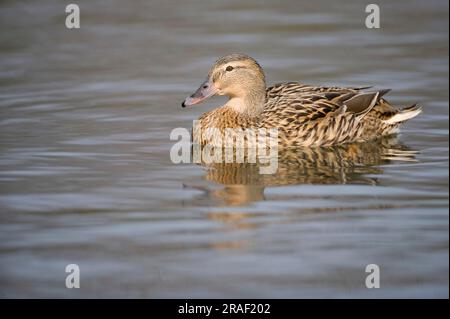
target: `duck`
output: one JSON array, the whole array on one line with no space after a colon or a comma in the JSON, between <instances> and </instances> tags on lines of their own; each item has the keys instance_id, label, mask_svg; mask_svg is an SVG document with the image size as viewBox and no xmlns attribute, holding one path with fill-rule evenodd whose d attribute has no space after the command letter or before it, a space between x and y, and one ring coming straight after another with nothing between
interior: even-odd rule
<instances>
[{"instance_id":1,"label":"duck","mask_svg":"<svg viewBox=\"0 0 450 319\"><path fill-rule=\"evenodd\" d=\"M229 98L226 103L203 114L199 117L194 128L193 136L197 136L195 141L202 145L209 144L229 145L223 141L226 129L238 129L242 130L253 129L277 129L277 148L316 147L326 147L357 142L366 142L385 136L396 134L403 123L421 113L423 108L416 104L402 108L396 108L383 97L391 90L372 90L369 86L353 87L323 86L310 85L298 82L286 82L267 87L264 72L260 64L253 58L244 54L235 53L219 58L211 67L205 80L196 91L182 102L182 108L196 105L216 95L224 95ZM214 139L201 133L213 129Z\"/></svg>"}]
</instances>

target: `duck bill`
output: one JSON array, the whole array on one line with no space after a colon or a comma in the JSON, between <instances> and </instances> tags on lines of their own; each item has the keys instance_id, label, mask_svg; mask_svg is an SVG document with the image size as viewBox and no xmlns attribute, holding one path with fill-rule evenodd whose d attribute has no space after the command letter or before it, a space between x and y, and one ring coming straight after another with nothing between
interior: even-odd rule
<instances>
[{"instance_id":1,"label":"duck bill","mask_svg":"<svg viewBox=\"0 0 450 319\"><path fill-rule=\"evenodd\" d=\"M216 94L217 91L214 85L210 79L209 79L202 83L201 85L197 90L196 92L195 92L184 100L182 104L182 107L190 106L198 104L202 102L212 96Z\"/></svg>"}]
</instances>

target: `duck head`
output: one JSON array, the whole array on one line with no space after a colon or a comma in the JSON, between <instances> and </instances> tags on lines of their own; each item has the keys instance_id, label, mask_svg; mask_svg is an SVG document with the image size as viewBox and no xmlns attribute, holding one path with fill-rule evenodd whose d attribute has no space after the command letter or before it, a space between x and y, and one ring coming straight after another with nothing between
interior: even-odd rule
<instances>
[{"instance_id":1,"label":"duck head","mask_svg":"<svg viewBox=\"0 0 450 319\"><path fill-rule=\"evenodd\" d=\"M197 90L183 101L182 107L198 104L212 96L217 95L225 95L229 97L229 100L225 106L231 107L236 111L240 113L247 113L253 115L261 112L264 106L266 90L265 78L263 70L256 60L246 55L240 54L231 54L217 60L210 70L206 79Z\"/></svg>"}]
</instances>

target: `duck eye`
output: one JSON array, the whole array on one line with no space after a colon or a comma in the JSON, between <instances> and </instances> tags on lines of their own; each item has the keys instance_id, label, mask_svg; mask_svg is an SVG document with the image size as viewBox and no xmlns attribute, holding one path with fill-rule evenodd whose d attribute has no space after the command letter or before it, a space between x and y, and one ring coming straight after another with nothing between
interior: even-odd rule
<instances>
[{"instance_id":1,"label":"duck eye","mask_svg":"<svg viewBox=\"0 0 450 319\"><path fill-rule=\"evenodd\" d=\"M226 69L226 71L232 71L234 68L231 66L227 66Z\"/></svg>"}]
</instances>

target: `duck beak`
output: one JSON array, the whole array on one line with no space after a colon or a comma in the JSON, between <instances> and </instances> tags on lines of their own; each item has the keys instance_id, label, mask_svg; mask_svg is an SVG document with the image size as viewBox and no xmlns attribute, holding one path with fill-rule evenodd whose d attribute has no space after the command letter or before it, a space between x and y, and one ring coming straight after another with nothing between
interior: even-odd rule
<instances>
[{"instance_id":1,"label":"duck beak","mask_svg":"<svg viewBox=\"0 0 450 319\"><path fill-rule=\"evenodd\" d=\"M185 99L182 103L182 107L190 106L193 105L198 104L210 97L216 94L217 90L214 85L212 81L208 78L197 90L197 91L190 96Z\"/></svg>"}]
</instances>

